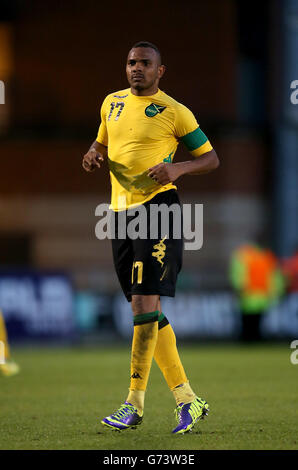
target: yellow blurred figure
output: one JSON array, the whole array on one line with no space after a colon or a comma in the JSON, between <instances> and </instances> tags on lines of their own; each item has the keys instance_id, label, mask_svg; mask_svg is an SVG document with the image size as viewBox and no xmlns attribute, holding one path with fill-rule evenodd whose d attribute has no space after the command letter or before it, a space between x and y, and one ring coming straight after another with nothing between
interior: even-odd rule
<instances>
[{"instance_id":1,"label":"yellow blurred figure","mask_svg":"<svg viewBox=\"0 0 298 470\"><path fill-rule=\"evenodd\" d=\"M18 373L20 369L17 363L12 360L10 356L10 350L7 337L7 333L4 318L2 313L0 310L0 373L5 376L12 376Z\"/></svg>"},{"instance_id":2,"label":"yellow blurred figure","mask_svg":"<svg viewBox=\"0 0 298 470\"><path fill-rule=\"evenodd\" d=\"M269 308L279 301L284 291L284 279L276 256L269 250L253 244L247 244L241 246L232 253L230 265L230 278L233 288L237 291L239 299L239 304L242 316L242 339L246 341L256 341L260 339L260 332L259 327L261 316L267 312Z\"/></svg>"}]
</instances>

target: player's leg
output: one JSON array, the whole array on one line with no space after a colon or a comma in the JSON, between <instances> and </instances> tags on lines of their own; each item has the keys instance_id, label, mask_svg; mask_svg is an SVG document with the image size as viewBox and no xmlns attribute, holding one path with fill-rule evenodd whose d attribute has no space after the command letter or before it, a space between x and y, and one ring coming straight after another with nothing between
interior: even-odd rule
<instances>
[{"instance_id":1,"label":"player's leg","mask_svg":"<svg viewBox=\"0 0 298 470\"><path fill-rule=\"evenodd\" d=\"M158 239L135 240L135 271L133 279L132 293L148 294L156 293L160 296L175 296L177 276L182 266L183 241L182 234L182 213L179 199L176 191L168 191L157 195L152 201L152 204L158 204L160 208L166 206L174 212L169 212L169 224L166 233L157 219L151 216L151 207L148 208L148 226L150 226L150 234L152 228L158 226ZM173 393L177 403L177 415L179 424L173 432L180 433L189 431L195 423L207 410L206 402L199 399L191 389L178 353L174 331L165 318L160 317L158 337L156 344L154 355ZM179 230L180 223L180 237L176 236ZM161 312L160 303L157 308Z\"/></svg>"},{"instance_id":2,"label":"player's leg","mask_svg":"<svg viewBox=\"0 0 298 470\"><path fill-rule=\"evenodd\" d=\"M19 371L19 366L11 359L10 354L10 350L8 341L6 328L4 318L0 310L0 361L1 359L0 366L0 371L3 375L8 376L16 375Z\"/></svg>"},{"instance_id":3,"label":"player's leg","mask_svg":"<svg viewBox=\"0 0 298 470\"><path fill-rule=\"evenodd\" d=\"M116 412L100 421L105 425L113 429L121 430L131 428L141 423L142 419L144 403L144 397L157 338L158 330L157 322L158 314L157 307L158 299L158 295L133 295L132 289L135 284L139 286L142 282L143 278L143 264L135 260L135 252L132 241L128 238L123 240L115 238L112 242L114 264L121 287L128 301L132 301L132 309L134 316L134 330L131 355L131 374L129 393L127 399Z\"/></svg>"},{"instance_id":4,"label":"player's leg","mask_svg":"<svg viewBox=\"0 0 298 470\"><path fill-rule=\"evenodd\" d=\"M132 295L132 308L134 316L134 329L131 353L131 366L129 394L124 404L114 413L100 421L105 425L118 430L133 428L137 425L141 424L142 420L144 405L144 398L155 348L158 334L158 312L157 308L158 300L158 295Z\"/></svg>"},{"instance_id":5,"label":"player's leg","mask_svg":"<svg viewBox=\"0 0 298 470\"><path fill-rule=\"evenodd\" d=\"M131 354L131 377L128 397L126 401L135 406L140 416L143 416L144 402L145 394L158 335L158 295L132 295L132 307L134 318L134 329Z\"/></svg>"},{"instance_id":6,"label":"player's leg","mask_svg":"<svg viewBox=\"0 0 298 470\"><path fill-rule=\"evenodd\" d=\"M2 313L0 310L0 338L1 346L3 349L3 353L4 359L6 362L9 358L10 360L10 351L7 337L7 333L4 318Z\"/></svg>"},{"instance_id":7,"label":"player's leg","mask_svg":"<svg viewBox=\"0 0 298 470\"><path fill-rule=\"evenodd\" d=\"M131 274L133 263L133 250L131 241L127 239L120 239L116 238L112 240L112 248L114 265L122 290L126 298L130 302L131 300ZM122 430L134 427L140 423L141 425L142 417L138 415L137 411L134 406L126 402L120 406L120 408L110 415L101 420L102 424L114 430Z\"/></svg>"},{"instance_id":8,"label":"player's leg","mask_svg":"<svg viewBox=\"0 0 298 470\"><path fill-rule=\"evenodd\" d=\"M158 302L159 318L158 324L159 328L158 333L158 338L154 354L154 359L162 372L167 383L171 391L173 391L177 404L181 402L187 403L192 401L195 397L195 395L191 389L185 390L185 394L183 394L182 385L188 383L187 377L179 356L176 343L176 337L172 327L162 312L160 301ZM177 388L178 393L175 392Z\"/></svg>"},{"instance_id":9,"label":"player's leg","mask_svg":"<svg viewBox=\"0 0 298 470\"><path fill-rule=\"evenodd\" d=\"M178 425L173 431L173 433L184 433L190 431L198 420L208 414L208 406L207 402L196 396L191 387L188 380L177 349L175 334L169 322L162 312L160 300L158 304L159 316L158 326L159 324L158 337L154 354L154 358L163 374L166 381L175 398L177 406L176 410L176 414Z\"/></svg>"}]
</instances>

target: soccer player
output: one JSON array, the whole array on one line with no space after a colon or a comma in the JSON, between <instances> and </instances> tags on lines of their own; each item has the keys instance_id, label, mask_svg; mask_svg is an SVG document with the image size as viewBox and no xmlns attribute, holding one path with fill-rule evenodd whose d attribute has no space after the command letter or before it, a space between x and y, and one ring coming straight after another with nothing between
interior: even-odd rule
<instances>
[{"instance_id":1,"label":"soccer player","mask_svg":"<svg viewBox=\"0 0 298 470\"><path fill-rule=\"evenodd\" d=\"M128 210L143 205L147 212L149 226L156 222L150 219L150 206L154 204L180 205L175 181L184 174L203 174L214 170L219 164L217 156L205 134L201 130L191 111L159 89L159 82L165 71L158 48L151 43L142 41L134 45L129 52L126 67L127 78L130 88L114 92L106 97L101 108L101 122L96 140L83 158L83 168L88 172L100 167L103 160L108 159L112 189L111 207L117 224L118 219L125 210L127 215L127 223L135 219ZM175 333L161 309L160 296L174 296L177 276L182 263L183 240L173 237L173 228L159 240L127 237L122 240L116 229L112 244L114 263L121 287L132 308L134 328L131 352L130 388L127 398L117 411L103 419L101 423L114 429L121 430L134 427L142 422L145 394L153 356L176 400L176 416L178 424L172 433L184 433L190 431L198 420L208 414L208 403L197 396L190 385L177 351ZM179 141L184 143L194 159L179 163L172 163Z\"/></svg>"}]
</instances>

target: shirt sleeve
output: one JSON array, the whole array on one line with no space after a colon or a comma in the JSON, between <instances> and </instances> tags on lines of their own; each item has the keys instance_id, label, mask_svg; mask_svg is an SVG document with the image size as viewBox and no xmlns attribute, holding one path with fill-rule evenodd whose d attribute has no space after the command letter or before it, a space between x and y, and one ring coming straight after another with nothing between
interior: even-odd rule
<instances>
[{"instance_id":1,"label":"shirt sleeve","mask_svg":"<svg viewBox=\"0 0 298 470\"><path fill-rule=\"evenodd\" d=\"M194 115L188 108L181 104L180 104L176 111L175 122L175 134L178 139L181 140L188 150L193 156L197 157L203 154L212 150L212 147L207 137L204 133L200 128L198 123Z\"/></svg>"},{"instance_id":2,"label":"shirt sleeve","mask_svg":"<svg viewBox=\"0 0 298 470\"><path fill-rule=\"evenodd\" d=\"M108 145L108 136L106 124L106 118L107 102L107 98L109 97L106 97L102 104L101 109L100 116L101 114L101 122L99 127L97 136L96 141L101 144L102 144L107 147Z\"/></svg>"}]
</instances>

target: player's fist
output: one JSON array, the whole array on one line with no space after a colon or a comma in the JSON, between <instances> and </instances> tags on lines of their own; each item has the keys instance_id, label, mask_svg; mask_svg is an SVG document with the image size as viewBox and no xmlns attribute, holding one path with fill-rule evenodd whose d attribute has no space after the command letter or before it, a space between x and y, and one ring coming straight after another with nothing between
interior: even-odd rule
<instances>
[{"instance_id":1,"label":"player's fist","mask_svg":"<svg viewBox=\"0 0 298 470\"><path fill-rule=\"evenodd\" d=\"M92 148L84 155L82 163L83 168L88 172L90 172L94 171L96 167L100 168L101 161L103 161L103 156L93 148Z\"/></svg>"},{"instance_id":2,"label":"player's fist","mask_svg":"<svg viewBox=\"0 0 298 470\"><path fill-rule=\"evenodd\" d=\"M153 180L162 185L165 185L171 182L173 182L181 175L179 169L175 164L169 163L161 163L153 167L149 168L148 176L152 178Z\"/></svg>"}]
</instances>

